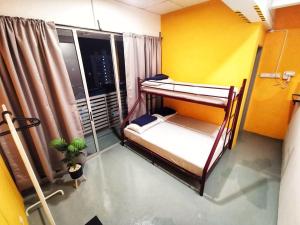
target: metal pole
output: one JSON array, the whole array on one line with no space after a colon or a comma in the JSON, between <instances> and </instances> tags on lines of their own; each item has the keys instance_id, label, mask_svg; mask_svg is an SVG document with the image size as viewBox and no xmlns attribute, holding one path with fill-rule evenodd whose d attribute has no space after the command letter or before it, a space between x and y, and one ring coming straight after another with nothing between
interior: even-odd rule
<instances>
[{"instance_id":1,"label":"metal pole","mask_svg":"<svg viewBox=\"0 0 300 225\"><path fill-rule=\"evenodd\" d=\"M33 169L27 156L25 150L19 137L12 121L9 114L5 114L4 116L7 123L13 139L15 143L19 153L27 171L30 178L38 196L43 207L45 213L51 225L56 225L54 219L48 206L44 195L37 179L34 173ZM2 105L2 109L3 111L7 111L6 105Z\"/></svg>"},{"instance_id":2,"label":"metal pole","mask_svg":"<svg viewBox=\"0 0 300 225\"><path fill-rule=\"evenodd\" d=\"M122 124L123 120L123 116L122 103L120 91L120 83L119 74L118 61L117 56L115 43L115 39L113 34L111 34L110 37L111 46L111 50L113 62L114 74L116 91L117 95L118 105L119 114L120 124Z\"/></svg>"}]
</instances>

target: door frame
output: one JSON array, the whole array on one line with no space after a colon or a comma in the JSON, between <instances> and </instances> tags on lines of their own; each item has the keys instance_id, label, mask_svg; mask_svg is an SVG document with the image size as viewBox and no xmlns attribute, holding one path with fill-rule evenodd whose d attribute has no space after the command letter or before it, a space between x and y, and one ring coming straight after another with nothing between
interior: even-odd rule
<instances>
[{"instance_id":1,"label":"door frame","mask_svg":"<svg viewBox=\"0 0 300 225\"><path fill-rule=\"evenodd\" d=\"M113 64L114 74L115 85L117 96L118 105L118 109L120 124L122 124L123 120L122 99L121 101L121 98L120 85L119 68L116 45L115 36L116 35L112 34L110 36L110 41Z\"/></svg>"},{"instance_id":2,"label":"door frame","mask_svg":"<svg viewBox=\"0 0 300 225\"><path fill-rule=\"evenodd\" d=\"M118 108L120 123L122 123L123 117L121 96L120 87L119 68L117 56L117 51L115 43L115 36L123 36L120 34L112 33L93 30L81 28L76 28L68 26L56 25L56 28L68 30L72 31L72 34L75 46L77 59L78 60L80 72L86 100L92 132L96 149L96 152L90 155L88 158L93 156L98 153L101 152L100 147L98 141L95 125L93 117L93 113L91 105L90 97L87 84L81 52L79 42L78 36L77 32L84 32L109 35L110 37L110 45L112 56L115 83L117 96Z\"/></svg>"},{"instance_id":3,"label":"door frame","mask_svg":"<svg viewBox=\"0 0 300 225\"><path fill-rule=\"evenodd\" d=\"M257 50L253 67L251 75L249 82L248 90L247 95L245 101L244 107L241 119L240 127L243 131L246 120L248 110L250 103L251 98L257 73L261 57L263 48L260 45L257 49Z\"/></svg>"},{"instance_id":4,"label":"door frame","mask_svg":"<svg viewBox=\"0 0 300 225\"><path fill-rule=\"evenodd\" d=\"M79 63L80 72L82 80L82 83L83 85L86 98L87 106L89 115L90 123L92 128L93 138L94 136L94 141L96 148L96 153L100 151L99 144L98 144L96 131L93 117L90 99L88 88L83 63L81 52L79 44L78 37L76 29L72 29L72 32L75 46L77 58Z\"/></svg>"}]
</instances>

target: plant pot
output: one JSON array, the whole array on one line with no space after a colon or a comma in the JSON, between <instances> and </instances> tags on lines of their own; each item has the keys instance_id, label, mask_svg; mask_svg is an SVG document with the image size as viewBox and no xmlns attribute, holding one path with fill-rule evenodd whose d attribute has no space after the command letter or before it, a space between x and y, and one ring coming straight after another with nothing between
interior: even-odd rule
<instances>
[{"instance_id":1,"label":"plant pot","mask_svg":"<svg viewBox=\"0 0 300 225\"><path fill-rule=\"evenodd\" d=\"M84 152L75 158L75 162L82 165L83 167L85 163L87 158L87 151L82 151Z\"/></svg>"},{"instance_id":2,"label":"plant pot","mask_svg":"<svg viewBox=\"0 0 300 225\"><path fill-rule=\"evenodd\" d=\"M79 179L83 174L83 166L80 164L76 164L76 168L70 167L69 167L68 171L72 179Z\"/></svg>"}]
</instances>

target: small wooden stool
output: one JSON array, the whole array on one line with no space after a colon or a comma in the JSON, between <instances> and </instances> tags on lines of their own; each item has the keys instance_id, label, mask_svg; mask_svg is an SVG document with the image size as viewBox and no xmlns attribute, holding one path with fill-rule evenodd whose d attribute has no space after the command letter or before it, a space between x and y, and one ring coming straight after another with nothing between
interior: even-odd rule
<instances>
[{"instance_id":1,"label":"small wooden stool","mask_svg":"<svg viewBox=\"0 0 300 225\"><path fill-rule=\"evenodd\" d=\"M78 188L80 184L81 183L87 180L87 178L83 175L79 178L74 180L74 185L73 185L75 189L79 189Z\"/></svg>"}]
</instances>

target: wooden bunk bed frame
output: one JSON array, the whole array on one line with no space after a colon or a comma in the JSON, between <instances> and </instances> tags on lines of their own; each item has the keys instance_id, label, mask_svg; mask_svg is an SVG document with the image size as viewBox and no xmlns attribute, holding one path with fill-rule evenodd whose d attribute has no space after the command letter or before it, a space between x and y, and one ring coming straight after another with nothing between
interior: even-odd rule
<instances>
[{"instance_id":1,"label":"wooden bunk bed frame","mask_svg":"<svg viewBox=\"0 0 300 225\"><path fill-rule=\"evenodd\" d=\"M227 104L217 104L205 101L199 101L192 99L181 98L177 96L173 96L172 94L158 94L153 91L146 91L142 89L142 84L144 81L139 78L137 79L138 85L138 97L136 101L126 117L123 121L120 127L122 139L121 144L130 144L148 152L152 158L152 163L154 163L154 159L157 158L178 169L188 175L199 180L200 184L199 194L203 196L204 189L206 180L224 153L227 148L231 149L233 144L234 136L236 129L246 84L246 79L243 80L242 85L238 93L235 92L235 86L225 87L218 87L197 85L187 84L175 84L178 85L202 88L206 88L228 90L228 97L223 97L212 95L196 94L192 94L202 96L223 98L227 99ZM152 108L152 100L153 96L159 96L174 99L201 104L224 109L224 118L217 135L213 145L202 172L202 176L198 176L168 160L164 158L143 146L127 138L124 134L124 130L130 119L136 110L138 105L143 101L142 94L146 94L146 109L147 113L153 113ZM210 165L219 142L222 137L223 133L226 128L224 144L222 151L214 162L210 168ZM148 105L149 96L150 98L150 108ZM178 92L174 90L167 90L173 92ZM161 106L163 106L163 101L161 101ZM185 92L179 91L179 92L183 93Z\"/></svg>"}]
</instances>

